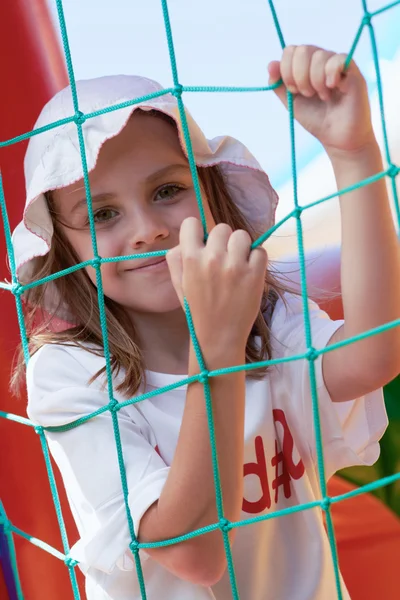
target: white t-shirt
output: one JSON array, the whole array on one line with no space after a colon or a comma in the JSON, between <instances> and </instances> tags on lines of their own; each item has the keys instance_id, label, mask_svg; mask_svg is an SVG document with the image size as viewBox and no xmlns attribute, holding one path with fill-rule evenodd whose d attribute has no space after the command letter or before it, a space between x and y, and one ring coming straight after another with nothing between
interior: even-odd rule
<instances>
[{"instance_id":1,"label":"white t-shirt","mask_svg":"<svg viewBox=\"0 0 400 600\"><path fill-rule=\"evenodd\" d=\"M51 452L60 469L80 537L70 553L86 574L87 600L137 600L141 598L133 557L129 549L130 541L111 416L108 411L71 430L46 434ZM246 389L243 520L321 498L316 465L315 441L307 360L294 360L274 366L261 381L247 379ZM323 524L322 510L318 507L240 527L232 550L238 590L242 600L329 600L337 598L330 550ZM129 503L136 535L142 514L159 498L173 459L185 403L186 387L181 387L119 410L118 417L129 491ZM48 344L39 350L29 362L27 374L29 418L43 426L65 425L106 405L110 401L99 380L88 386L88 379L104 365L104 359L79 348ZM387 425L382 389L350 402L332 404L324 384L320 356L315 362L326 472L328 478L337 470L352 465L373 464L379 456L379 441ZM232 597L228 573L212 588L198 586L179 579L141 550L140 554L148 600L227 600ZM302 303L300 298L286 293L287 307L278 299L271 322L273 358L302 353L305 348ZM333 322L314 304L310 302L313 347L324 348L342 321ZM184 376L148 372L148 391L182 380ZM343 599L349 597L343 585ZM116 400L126 399L115 392Z\"/></svg>"}]
</instances>

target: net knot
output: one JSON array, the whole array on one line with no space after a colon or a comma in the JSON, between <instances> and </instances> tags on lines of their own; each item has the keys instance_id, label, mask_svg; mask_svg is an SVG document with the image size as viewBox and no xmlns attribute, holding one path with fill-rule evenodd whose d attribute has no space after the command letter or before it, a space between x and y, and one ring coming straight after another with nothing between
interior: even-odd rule
<instances>
[{"instance_id":1,"label":"net knot","mask_svg":"<svg viewBox=\"0 0 400 600\"><path fill-rule=\"evenodd\" d=\"M131 551L133 554L137 554L139 551L139 543L137 540L133 540L129 545L129 547Z\"/></svg>"},{"instance_id":2,"label":"net knot","mask_svg":"<svg viewBox=\"0 0 400 600\"><path fill-rule=\"evenodd\" d=\"M42 426L35 426L34 429L35 433L39 434L37 435L42 435L44 430Z\"/></svg>"},{"instance_id":3,"label":"net knot","mask_svg":"<svg viewBox=\"0 0 400 600\"><path fill-rule=\"evenodd\" d=\"M77 111L74 116L74 120L76 124L80 124L81 125L85 122L86 118L85 114L80 111Z\"/></svg>"},{"instance_id":4,"label":"net knot","mask_svg":"<svg viewBox=\"0 0 400 600\"><path fill-rule=\"evenodd\" d=\"M117 412L118 410L118 401L114 398L110 401L109 406L109 410L112 412Z\"/></svg>"},{"instance_id":5,"label":"net knot","mask_svg":"<svg viewBox=\"0 0 400 600\"><path fill-rule=\"evenodd\" d=\"M14 295L17 296L21 295L23 291L23 288L19 282L14 282L16 283L13 283L11 288Z\"/></svg>"},{"instance_id":6,"label":"net knot","mask_svg":"<svg viewBox=\"0 0 400 600\"><path fill-rule=\"evenodd\" d=\"M174 86L174 89L172 93L176 98L180 98L182 96L183 90L183 86L180 84L178 84Z\"/></svg>"},{"instance_id":7,"label":"net knot","mask_svg":"<svg viewBox=\"0 0 400 600\"><path fill-rule=\"evenodd\" d=\"M71 557L67 556L64 560L65 565L68 567L74 567L78 565L78 561L77 561Z\"/></svg>"},{"instance_id":8,"label":"net knot","mask_svg":"<svg viewBox=\"0 0 400 600\"><path fill-rule=\"evenodd\" d=\"M94 269L96 269L100 267L101 265L101 257L98 256L93 259L92 260L91 264Z\"/></svg>"},{"instance_id":9,"label":"net knot","mask_svg":"<svg viewBox=\"0 0 400 600\"><path fill-rule=\"evenodd\" d=\"M300 218L301 215L304 209L303 207L299 206L298 206L294 209L293 213L296 218Z\"/></svg>"},{"instance_id":10,"label":"net knot","mask_svg":"<svg viewBox=\"0 0 400 600\"><path fill-rule=\"evenodd\" d=\"M365 27L366 26L370 25L372 16L369 12L366 12L363 17L362 19L362 23Z\"/></svg>"},{"instance_id":11,"label":"net knot","mask_svg":"<svg viewBox=\"0 0 400 600\"><path fill-rule=\"evenodd\" d=\"M230 531L231 527L231 523L225 518L221 518L219 522L219 524L221 531L228 532Z\"/></svg>"},{"instance_id":12,"label":"net knot","mask_svg":"<svg viewBox=\"0 0 400 600\"><path fill-rule=\"evenodd\" d=\"M316 349L312 347L308 349L306 356L309 361L315 361L318 357L319 355Z\"/></svg>"},{"instance_id":13,"label":"net knot","mask_svg":"<svg viewBox=\"0 0 400 600\"><path fill-rule=\"evenodd\" d=\"M400 167L399 167L394 164L390 164L389 169L388 167L387 173L389 177L394 178L398 175L400 171Z\"/></svg>"},{"instance_id":14,"label":"net knot","mask_svg":"<svg viewBox=\"0 0 400 600\"><path fill-rule=\"evenodd\" d=\"M203 370L200 374L198 379L200 383L204 383L203 384L207 382L209 377L209 373L208 370Z\"/></svg>"},{"instance_id":15,"label":"net knot","mask_svg":"<svg viewBox=\"0 0 400 600\"><path fill-rule=\"evenodd\" d=\"M322 500L321 505L321 506L324 511L327 511L329 508L331 504L331 499L330 497L326 497Z\"/></svg>"}]
</instances>

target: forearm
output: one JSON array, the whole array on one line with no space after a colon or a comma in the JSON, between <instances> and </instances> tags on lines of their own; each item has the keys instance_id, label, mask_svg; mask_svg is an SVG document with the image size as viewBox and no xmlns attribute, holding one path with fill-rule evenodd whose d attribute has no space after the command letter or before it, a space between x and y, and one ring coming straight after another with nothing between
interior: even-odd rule
<instances>
[{"instance_id":1,"label":"forearm","mask_svg":"<svg viewBox=\"0 0 400 600\"><path fill-rule=\"evenodd\" d=\"M400 318L400 251L389 203L385 179L380 179L374 183L357 189L340 197L342 233L341 283L345 322L344 333L346 338L355 336L371 329ZM343 189L384 170L378 145L374 141L369 147L354 155L336 153L331 158L336 178L338 189ZM376 337L366 339L357 345L357 352L362 352L366 366L371 359L371 365L377 365L377 356L400 356L400 327L395 327ZM349 354L354 352L354 348L349 347Z\"/></svg>"},{"instance_id":2,"label":"forearm","mask_svg":"<svg viewBox=\"0 0 400 600\"><path fill-rule=\"evenodd\" d=\"M186 533L191 530L217 521L215 490L212 463L210 439L203 385L198 381L188 387L185 409L177 446L169 476L159 501L159 517L165 524L166 531L174 530L175 535ZM225 517L234 521L240 514L242 495L243 467L245 373L240 372L209 379L211 391L216 444L221 484L224 500ZM207 368L211 370L245 362L244 351L231 353L227 347L221 356L206 358ZM189 376L200 372L193 350L191 349L189 364Z\"/></svg>"},{"instance_id":3,"label":"forearm","mask_svg":"<svg viewBox=\"0 0 400 600\"><path fill-rule=\"evenodd\" d=\"M150 541L153 535L158 539L166 539L182 535L199 528L218 522L209 430L203 384L198 381L188 387L186 402L178 442L167 480L148 526L141 533L141 542ZM234 521L240 518L243 494L244 401L245 395L245 375L243 371L209 379L211 393L216 444L225 518ZM213 568L213 563L223 564L225 554L221 532L217 530L188 540L178 546L157 549L154 553L158 560L183 578L188 571L188 579L194 562L203 563L205 572ZM245 363L245 349L238 351L227 347L222 350L205 353L206 367L211 370ZM189 375L200 373L198 363L191 347L189 362ZM234 530L230 531L230 540L234 535ZM186 568L181 565L184 557Z\"/></svg>"}]
</instances>

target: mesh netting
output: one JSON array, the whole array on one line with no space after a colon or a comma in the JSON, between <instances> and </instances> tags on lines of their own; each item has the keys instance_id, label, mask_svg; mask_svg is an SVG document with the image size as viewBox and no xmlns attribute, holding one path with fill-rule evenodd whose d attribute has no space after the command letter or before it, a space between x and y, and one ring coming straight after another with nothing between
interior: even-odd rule
<instances>
[{"instance_id":1,"label":"mesh netting","mask_svg":"<svg viewBox=\"0 0 400 600\"><path fill-rule=\"evenodd\" d=\"M194 157L182 97L185 92L268 92L280 84L262 87L237 87L185 86L180 83L168 10L167 0L161 0L174 87L85 115L80 111L63 9L62 0L56 0L63 45L71 88L75 113L69 117L1 143L0 147L10 145L68 122L75 122L78 132L93 249L93 259L24 286L20 285L17 278L10 229L2 185L0 177L0 201L13 284L0 284L1 288L14 293L25 360L29 360L28 341L24 321L21 296L24 291L90 265L95 268L101 326L103 337L109 403L97 411L66 426L46 428L34 425L30 420L8 413L0 412L1 417L35 428L40 440L63 543L63 553L23 531L9 521L0 502L0 521L8 541L18 598L23 598L18 572L13 536L21 536L63 561L69 571L74 600L80 598L75 572L77 563L69 557L69 544L44 431L63 431L80 426L96 416L109 411L112 418L127 519L131 540L129 547L133 554L143 600L148 598L138 550L170 545L220 528L223 537L233 599L240 599L228 535L231 529L301 511L319 507L325 512L338 599L342 597L335 537L331 514L332 504L389 484L400 478L400 472L333 498L327 495L314 362L320 354L399 325L400 319L319 351L313 347L308 309L303 236L301 217L303 211L338 196L386 177L390 177L398 225L400 225L400 211L395 179L400 170L391 160L387 136L378 53L373 25L373 17L400 4L399 0L372 12L368 11L366 0L362 0L363 16L348 55L346 66L349 64L364 29L368 30L375 69L383 135L384 151L387 167L384 171L347 188L304 206L298 206L297 178L292 94L288 92L288 103L294 207L288 215L254 242L253 247L260 245L287 220L292 219L296 221L305 335L307 351L284 360L308 359L314 421L316 436L316 449L321 498L316 501L287 508L242 521L230 522L225 517L216 447L209 379L226 373L275 364L282 360L271 360L212 371L208 371L204 362L192 322L189 305L185 303L187 321L201 373L173 384L119 403L114 397L101 271L101 265L107 262L145 258L165 255L167 251L120 257L102 258L98 254L82 126L87 119L169 93L176 97L201 220L206 235L207 230ZM176 538L146 544L138 542L128 502L128 488L118 421L118 412L122 407L140 402L164 392L197 381L203 383L212 453L212 463L218 519L216 523ZM281 47L286 47L273 1L268 1Z\"/></svg>"}]
</instances>

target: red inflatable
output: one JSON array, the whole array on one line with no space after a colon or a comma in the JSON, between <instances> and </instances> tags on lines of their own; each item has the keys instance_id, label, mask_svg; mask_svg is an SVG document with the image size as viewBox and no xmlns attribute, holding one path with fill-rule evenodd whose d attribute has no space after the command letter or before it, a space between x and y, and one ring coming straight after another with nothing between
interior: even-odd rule
<instances>
[{"instance_id":1,"label":"red inflatable","mask_svg":"<svg viewBox=\"0 0 400 600\"><path fill-rule=\"evenodd\" d=\"M30 131L42 107L52 95L68 83L64 62L46 4L46 0L2 0L0 4L0 75L2 84L0 98L0 142ZM17 527L62 551L62 545L39 439L32 428L0 418L0 453L1 459L0 496L9 520ZM16 534L14 538L24 598L31 600L70 600L72 595L68 571L62 561L41 550ZM0 291L0 410L25 416L25 401L12 398L7 390L13 355L19 339L14 298L10 292ZM28 142L22 142L0 149L0 163L8 212L12 229L20 219L24 202L23 156ZM4 235L0 232L0 280L9 279L5 258L6 254ZM0 598L9 599L5 588L4 575L0 573ZM75 529L68 511L66 512L67 527L76 539ZM59 484L62 501L65 506L64 492Z\"/></svg>"},{"instance_id":2,"label":"red inflatable","mask_svg":"<svg viewBox=\"0 0 400 600\"><path fill-rule=\"evenodd\" d=\"M42 106L54 93L68 83L63 59L47 9L45 0L2 0L0 6L0 73L2 84L0 99L0 142L5 141L30 130ZM341 568L354 600L374 600L379 597L392 600L398 597L397 574L394 560L400 548L400 522L373 497L366 495L334 506L334 515ZM14 526L62 551L62 544L39 439L32 428L0 418L0 454L3 458L0 482L0 496L9 520ZM19 572L24 598L28 600L72 600L73 596L67 569L64 563L18 535L14 535ZM1 291L0 299L0 407L2 411L25 416L25 401L13 399L7 391L12 359L19 337L14 300L10 292ZM12 229L18 223L24 203L23 157L26 147L26 141L0 149L0 162L9 216ZM326 289L339 289L339 251L334 249L319 258L314 255L309 263L308 274L314 285ZM70 543L74 543L77 535L57 471L56 476ZM320 296L315 288L310 288L309 293L320 300L334 318L341 318L340 298L330 302ZM0 279L10 278L4 262L5 250L4 236L0 234ZM334 495L343 492L347 485L334 477L328 490ZM9 600L4 575L0 568L0 597ZM85 598L81 573L76 569L82 598Z\"/></svg>"}]
</instances>

